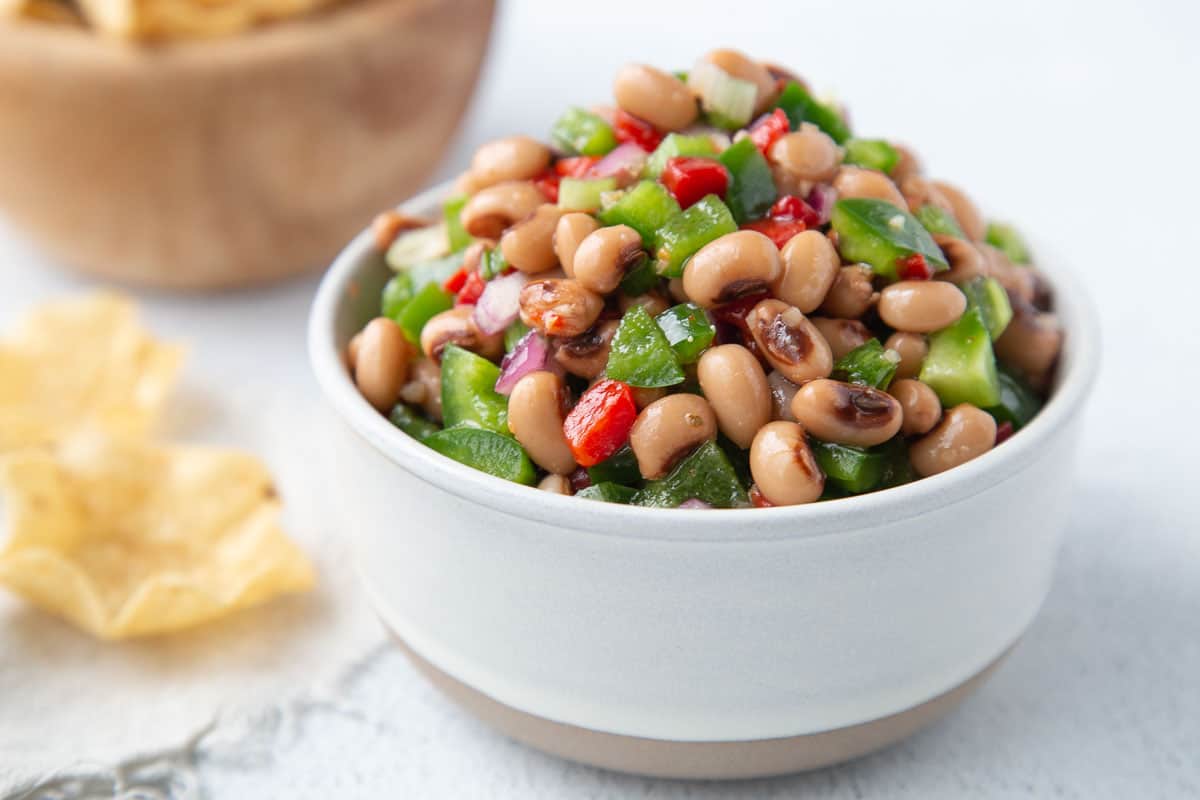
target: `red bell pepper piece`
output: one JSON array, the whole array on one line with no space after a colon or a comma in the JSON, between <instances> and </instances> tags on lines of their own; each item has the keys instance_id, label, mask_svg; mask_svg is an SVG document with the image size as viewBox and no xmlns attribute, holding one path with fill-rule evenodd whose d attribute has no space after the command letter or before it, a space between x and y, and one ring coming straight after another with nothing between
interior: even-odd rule
<instances>
[{"instance_id":1,"label":"red bell pepper piece","mask_svg":"<svg viewBox=\"0 0 1200 800\"><path fill-rule=\"evenodd\" d=\"M578 402L565 419L563 426L564 435L577 462L584 467L593 466L610 457L628 440L630 431L638 414L632 390L626 383L603 378L583 393Z\"/></svg>"},{"instance_id":2,"label":"red bell pepper piece","mask_svg":"<svg viewBox=\"0 0 1200 800\"><path fill-rule=\"evenodd\" d=\"M773 143L790 131L790 123L783 109L777 109L764 115L754 122L749 131L749 137L765 156Z\"/></svg>"},{"instance_id":3,"label":"red bell pepper piece","mask_svg":"<svg viewBox=\"0 0 1200 800\"><path fill-rule=\"evenodd\" d=\"M450 294L456 294L462 289L466 282L468 273L465 267L460 267L460 269L447 279L443 284L443 289Z\"/></svg>"},{"instance_id":4,"label":"red bell pepper piece","mask_svg":"<svg viewBox=\"0 0 1200 800\"><path fill-rule=\"evenodd\" d=\"M1000 424L997 428L994 445L998 445L1002 443L1012 436L1015 430L1013 423L1006 420Z\"/></svg>"},{"instance_id":5,"label":"red bell pepper piece","mask_svg":"<svg viewBox=\"0 0 1200 800\"><path fill-rule=\"evenodd\" d=\"M903 280L930 280L933 276L934 272L922 254L914 253L904 258L899 260L898 275Z\"/></svg>"},{"instance_id":6,"label":"red bell pepper piece","mask_svg":"<svg viewBox=\"0 0 1200 800\"><path fill-rule=\"evenodd\" d=\"M486 285L486 281L482 277L477 271L472 271L467 275L463 285L462 285L457 293L456 302L457 305L474 305L478 300L482 294Z\"/></svg>"},{"instance_id":7,"label":"red bell pepper piece","mask_svg":"<svg viewBox=\"0 0 1200 800\"><path fill-rule=\"evenodd\" d=\"M578 178L585 177L594 165L601 159L597 156L578 156L574 157L565 157L558 160L554 166L554 172L561 177L569 177Z\"/></svg>"},{"instance_id":8,"label":"red bell pepper piece","mask_svg":"<svg viewBox=\"0 0 1200 800\"><path fill-rule=\"evenodd\" d=\"M785 195L777 200L768 213L768 218L776 220L801 220L810 228L817 227L820 223L819 214L803 199L794 195Z\"/></svg>"},{"instance_id":9,"label":"red bell pepper piece","mask_svg":"<svg viewBox=\"0 0 1200 800\"><path fill-rule=\"evenodd\" d=\"M724 195L729 186L729 174L724 165L714 159L691 157L676 157L668 160L661 176L661 182L671 192L682 208L686 209L709 194Z\"/></svg>"},{"instance_id":10,"label":"red bell pepper piece","mask_svg":"<svg viewBox=\"0 0 1200 800\"><path fill-rule=\"evenodd\" d=\"M765 219L748 222L741 225L742 230L754 230L764 234L774 242L777 247L781 248L794 236L809 228L803 220L777 219Z\"/></svg>"},{"instance_id":11,"label":"red bell pepper piece","mask_svg":"<svg viewBox=\"0 0 1200 800\"><path fill-rule=\"evenodd\" d=\"M618 109L615 113L613 122L614 132L617 139L620 143L633 142L648 152L654 151L665 137L649 123L622 110Z\"/></svg>"},{"instance_id":12,"label":"red bell pepper piece","mask_svg":"<svg viewBox=\"0 0 1200 800\"><path fill-rule=\"evenodd\" d=\"M535 185L551 203L556 203L558 199L558 193L560 176L549 170L545 173L532 181Z\"/></svg>"}]
</instances>

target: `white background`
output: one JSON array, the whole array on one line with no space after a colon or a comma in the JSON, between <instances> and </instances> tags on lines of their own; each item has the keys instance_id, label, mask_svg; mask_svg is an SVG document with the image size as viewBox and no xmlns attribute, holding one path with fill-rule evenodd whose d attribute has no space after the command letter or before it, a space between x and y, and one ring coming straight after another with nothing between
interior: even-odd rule
<instances>
[{"instance_id":1,"label":"white background","mask_svg":"<svg viewBox=\"0 0 1200 800\"><path fill-rule=\"evenodd\" d=\"M1200 797L1200 524L1196 290L1200 268L1200 135L1196 95L1200 74L1200 7L1190 2L1116 3L709 2L505 3L475 103L442 172L461 168L478 142L514 131L542 135L565 104L607 101L612 74L628 59L684 68L707 47L734 46L794 68L819 89L834 92L848 104L856 132L911 142L934 174L962 185L987 212L1016 222L1082 273L1101 314L1105 359L1088 420L1069 533L1055 587L1040 618L1005 666L981 692L940 726L882 754L813 775L731 786L655 782L606 774L552 760L505 741L457 712L421 683L401 658L383 648L328 541L342 521L321 501L319 464L307 426L318 405L304 360L302 330L311 280L233 298L144 297L154 327L193 344L188 384L223 409L201 426L204 437L246 443L268 456L293 504L293 532L318 554L329 581L320 600L251 614L235 634L208 634L133 657L99 653L59 624L0 603L0 779L20 761L43 770L106 771L123 753L85 749L121 724L113 716L85 712L99 695L114 694L132 717L163 700L161 686L203 685L233 672L253 691L192 692L194 702L166 708L159 746L167 752L198 726L197 702L228 715L257 700L272 707L165 760L180 787L206 785L214 797L791 797L836 798L1031 797L1102 798ZM83 673L70 664L87 654L114 682L71 695L87 722L65 739L81 750L55 750L53 731L9 702L16 687L78 686ZM21 306L83 285L46 267L31 251L0 230L0 318L7 323ZM321 702L300 701L261 674L268 664L297 686L297 658L309 676L340 675ZM267 658L253 647L255 623L289 631L288 643ZM205 674L189 673L184 661L202 660Z\"/></svg>"}]
</instances>

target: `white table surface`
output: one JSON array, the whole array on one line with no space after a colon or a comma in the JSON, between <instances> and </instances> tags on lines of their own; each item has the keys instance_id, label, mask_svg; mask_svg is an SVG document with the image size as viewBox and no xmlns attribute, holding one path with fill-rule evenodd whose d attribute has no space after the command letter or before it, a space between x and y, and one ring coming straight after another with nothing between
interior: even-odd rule
<instances>
[{"instance_id":1,"label":"white table surface","mask_svg":"<svg viewBox=\"0 0 1200 800\"><path fill-rule=\"evenodd\" d=\"M966 186L984 209L1019 222L1086 276L1104 325L1104 365L1091 406L1069 530L1055 585L1043 612L1007 663L979 693L939 726L878 755L806 776L726 785L653 781L610 774L554 760L507 741L460 713L430 689L383 639L349 579L305 423L322 417L303 354L302 330L312 279L235 297L195 298L141 294L150 324L167 336L191 341L184 410L201 421L183 433L258 449L278 472L294 535L313 551L327 581L315 600L288 601L247 615L226 630L132 650L100 650L64 626L4 597L0 614L0 776L93 776L27 796L108 797L117 785L161 792L130 797L779 798L1159 798L1200 797L1200 528L1196 481L1199 369L1195 346L1200 134L1195 101L1200 15L1195 4L1165 1L1120 7L1113 2L968 4L807 2L656 4L613 0L584 4L505 3L476 102L442 173L461 167L478 142L517 130L541 135L564 104L606 100L612 73L627 59L684 67L704 48L729 44L786 64L849 101L857 131L915 142L932 172ZM0 323L8 324L22 307L91 285L54 269L0 225ZM166 718L161 743L124 753L92 748L153 709ZM56 731L55 712L35 715L13 697L65 685L84 725ZM255 642L264 625L289 639L266 654ZM110 684L88 685L84 677L93 658ZM162 686L187 688L189 703L173 706Z\"/></svg>"}]
</instances>

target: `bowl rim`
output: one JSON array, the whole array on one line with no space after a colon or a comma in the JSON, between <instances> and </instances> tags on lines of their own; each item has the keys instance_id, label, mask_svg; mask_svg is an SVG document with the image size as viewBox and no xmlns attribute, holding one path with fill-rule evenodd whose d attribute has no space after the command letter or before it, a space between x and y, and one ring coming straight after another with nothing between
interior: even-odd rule
<instances>
[{"instance_id":1,"label":"bowl rim","mask_svg":"<svg viewBox=\"0 0 1200 800\"><path fill-rule=\"evenodd\" d=\"M599 502L581 506L578 499L516 484L463 465L424 446L395 427L362 398L347 371L335 326L340 310L354 299L357 276L375 265L373 236L367 227L345 247L322 278L309 317L308 344L311 366L326 400L355 433L399 468L457 497L509 515L608 537L647 540L726 542L810 538L876 528L962 502L1023 471L1038 460L1038 451L1054 443L1077 417L1094 384L1099 362L1098 326L1092 302L1075 275L1048 249L1050 269L1038 268L1055 289L1056 309L1066 333L1055 392L1034 420L1004 444L957 468L897 487L844 498L803 505L764 508L695 510L649 508ZM397 206L404 214L429 215L450 192L450 183L442 183Z\"/></svg>"}]
</instances>

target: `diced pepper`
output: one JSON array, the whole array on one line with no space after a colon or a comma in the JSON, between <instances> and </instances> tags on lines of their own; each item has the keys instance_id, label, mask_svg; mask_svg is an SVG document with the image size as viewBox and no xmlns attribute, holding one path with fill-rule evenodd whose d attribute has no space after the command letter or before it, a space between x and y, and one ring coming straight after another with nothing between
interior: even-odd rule
<instances>
[{"instance_id":1,"label":"diced pepper","mask_svg":"<svg viewBox=\"0 0 1200 800\"><path fill-rule=\"evenodd\" d=\"M851 138L845 142L845 163L851 164L879 171L888 175L899 161L899 153L887 141L878 139L865 139Z\"/></svg>"},{"instance_id":2,"label":"diced pepper","mask_svg":"<svg viewBox=\"0 0 1200 800\"><path fill-rule=\"evenodd\" d=\"M626 444L607 459L589 468L587 472L590 481L594 484L607 482L625 485L631 485L641 482L641 477L636 458L630 446Z\"/></svg>"},{"instance_id":3,"label":"diced pepper","mask_svg":"<svg viewBox=\"0 0 1200 800\"><path fill-rule=\"evenodd\" d=\"M875 273L890 279L896 279L899 262L915 253L921 255L937 271L948 269L946 259L929 234L916 218L888 202L872 198L849 198L836 201L831 220L838 237L838 249L844 261L867 263Z\"/></svg>"},{"instance_id":4,"label":"diced pepper","mask_svg":"<svg viewBox=\"0 0 1200 800\"><path fill-rule=\"evenodd\" d=\"M938 206L927 204L917 209L915 216L930 234L939 234L951 236L964 239L965 235L955 219L950 213Z\"/></svg>"},{"instance_id":5,"label":"diced pepper","mask_svg":"<svg viewBox=\"0 0 1200 800\"><path fill-rule=\"evenodd\" d=\"M648 158L644 170L644 176L657 178L665 168L667 163L671 158L680 157L712 157L718 154L710 136L702 134L694 135L687 135L672 133L666 136Z\"/></svg>"},{"instance_id":6,"label":"diced pepper","mask_svg":"<svg viewBox=\"0 0 1200 800\"><path fill-rule=\"evenodd\" d=\"M494 388L499 375L499 368L491 362L452 343L443 350L441 366L441 388L443 421L446 428L465 426L488 430L508 436L507 419L507 398L497 393Z\"/></svg>"},{"instance_id":7,"label":"diced pepper","mask_svg":"<svg viewBox=\"0 0 1200 800\"><path fill-rule=\"evenodd\" d=\"M622 143L629 142L636 144L648 152L653 151L662 141L663 135L649 123L621 109L617 109L614 115L614 130L617 140Z\"/></svg>"},{"instance_id":8,"label":"diced pepper","mask_svg":"<svg viewBox=\"0 0 1200 800\"><path fill-rule=\"evenodd\" d=\"M465 267L461 267L442 284L442 288L447 292L451 294L457 294L463 287L467 280L468 273Z\"/></svg>"},{"instance_id":9,"label":"diced pepper","mask_svg":"<svg viewBox=\"0 0 1200 800\"><path fill-rule=\"evenodd\" d=\"M766 160L750 138L744 138L727 148L719 157L719 161L729 170L730 182L727 191L723 193L733 218L739 223L762 216L771 208L777 193L771 170Z\"/></svg>"},{"instance_id":10,"label":"diced pepper","mask_svg":"<svg viewBox=\"0 0 1200 800\"><path fill-rule=\"evenodd\" d=\"M432 317L453 307L454 302L453 295L434 282L429 282L415 294L396 316L395 320L408 340L415 345L419 342L421 330Z\"/></svg>"},{"instance_id":11,"label":"diced pepper","mask_svg":"<svg viewBox=\"0 0 1200 800\"><path fill-rule=\"evenodd\" d=\"M632 504L643 506L674 508L686 500L696 498L718 508L746 507L749 503L746 492L724 452L714 441L706 441L685 458L664 478L650 482L633 497Z\"/></svg>"},{"instance_id":12,"label":"diced pepper","mask_svg":"<svg viewBox=\"0 0 1200 800\"><path fill-rule=\"evenodd\" d=\"M999 401L994 405L985 409L1000 423L1010 422L1016 430L1023 429L1042 407L1042 401L1036 392L1020 377L1000 364L998 368Z\"/></svg>"},{"instance_id":13,"label":"diced pepper","mask_svg":"<svg viewBox=\"0 0 1200 800\"><path fill-rule=\"evenodd\" d=\"M395 274L386 284L381 295L381 310L383 315L395 320L408 302L412 299L414 292L411 276L407 271Z\"/></svg>"},{"instance_id":14,"label":"diced pepper","mask_svg":"<svg viewBox=\"0 0 1200 800\"><path fill-rule=\"evenodd\" d=\"M600 208L601 203L600 198L601 194L616 189L616 179L611 177L599 178L578 178L564 177L559 181L557 203L559 207L571 211L593 212Z\"/></svg>"},{"instance_id":15,"label":"diced pepper","mask_svg":"<svg viewBox=\"0 0 1200 800\"><path fill-rule=\"evenodd\" d=\"M977 308L993 342L1004 332L1013 316L1013 312L1007 292L995 278L980 276L960 287L968 299L968 307Z\"/></svg>"},{"instance_id":16,"label":"diced pepper","mask_svg":"<svg viewBox=\"0 0 1200 800\"><path fill-rule=\"evenodd\" d=\"M462 267L462 254L451 254L446 257L413 265L406 270L411 280L414 293L419 292L428 284L433 283L441 285Z\"/></svg>"},{"instance_id":17,"label":"diced pepper","mask_svg":"<svg viewBox=\"0 0 1200 800\"><path fill-rule=\"evenodd\" d=\"M507 262L500 248L496 247L485 251L480 259L479 272L481 276L485 281L490 280L504 273L508 266Z\"/></svg>"},{"instance_id":18,"label":"diced pepper","mask_svg":"<svg viewBox=\"0 0 1200 800\"><path fill-rule=\"evenodd\" d=\"M584 488L576 493L576 497L598 501L625 504L629 504L633 497L637 494L637 490L631 487L622 485L612 482L600 482Z\"/></svg>"},{"instance_id":19,"label":"diced pepper","mask_svg":"<svg viewBox=\"0 0 1200 800\"><path fill-rule=\"evenodd\" d=\"M609 379L602 379L585 391L565 420L563 428L565 437L577 462L584 467L594 466L610 457L628 441L630 430L638 414L632 390L627 384Z\"/></svg>"},{"instance_id":20,"label":"diced pepper","mask_svg":"<svg viewBox=\"0 0 1200 800\"><path fill-rule=\"evenodd\" d=\"M997 425L994 444L998 445L1009 439L1015 432L1015 428L1012 422L1006 420Z\"/></svg>"},{"instance_id":21,"label":"diced pepper","mask_svg":"<svg viewBox=\"0 0 1200 800\"><path fill-rule=\"evenodd\" d=\"M593 166L601 160L599 156L578 156L574 157L565 157L558 160L554 166L555 173L562 177L570 177L579 178L586 177Z\"/></svg>"},{"instance_id":22,"label":"diced pepper","mask_svg":"<svg viewBox=\"0 0 1200 800\"><path fill-rule=\"evenodd\" d=\"M707 195L723 196L728 188L730 178L728 172L722 163L713 159L690 157L677 157L669 160L661 176L661 182L672 194L683 209L688 208Z\"/></svg>"},{"instance_id":23,"label":"diced pepper","mask_svg":"<svg viewBox=\"0 0 1200 800\"><path fill-rule=\"evenodd\" d=\"M1014 264L1029 264L1031 259L1029 249L1020 234L1012 225L992 221L988 225L985 238L987 243L999 248Z\"/></svg>"},{"instance_id":24,"label":"diced pepper","mask_svg":"<svg viewBox=\"0 0 1200 800\"><path fill-rule=\"evenodd\" d=\"M969 308L956 323L929 336L929 351L923 362L919 378L937 393L945 409L966 402L983 409L993 406L1001 401L995 360L990 337L978 310Z\"/></svg>"},{"instance_id":25,"label":"diced pepper","mask_svg":"<svg viewBox=\"0 0 1200 800\"><path fill-rule=\"evenodd\" d=\"M636 304L626 311L612 340L605 374L609 378L640 388L653 388L671 386L683 382L685 375L669 342L663 332L642 306Z\"/></svg>"},{"instance_id":26,"label":"diced pepper","mask_svg":"<svg viewBox=\"0 0 1200 800\"><path fill-rule=\"evenodd\" d=\"M803 86L793 80L785 86L776 102L776 107L782 109L787 116L793 130L797 130L802 122L809 122L816 125L840 145L851 137L851 132L839 113L829 106L815 100Z\"/></svg>"},{"instance_id":27,"label":"diced pepper","mask_svg":"<svg viewBox=\"0 0 1200 800\"><path fill-rule=\"evenodd\" d=\"M817 462L827 479L846 491L855 494L869 491L877 486L883 477L886 459L883 454L873 449L869 450L835 443L811 440L810 444Z\"/></svg>"},{"instance_id":28,"label":"diced pepper","mask_svg":"<svg viewBox=\"0 0 1200 800\"><path fill-rule=\"evenodd\" d=\"M506 352L512 351L520 340L531 330L523 321L518 318L504 331L504 342Z\"/></svg>"},{"instance_id":29,"label":"diced pepper","mask_svg":"<svg viewBox=\"0 0 1200 800\"><path fill-rule=\"evenodd\" d=\"M788 241L796 235L808 229L808 225L800 220L787 220L766 219L742 223L741 228L745 230L753 230L768 236L777 247L781 248L786 245Z\"/></svg>"},{"instance_id":30,"label":"diced pepper","mask_svg":"<svg viewBox=\"0 0 1200 800\"><path fill-rule=\"evenodd\" d=\"M431 435L442 429L440 426L428 420L403 403L399 403L390 412L388 418L395 426L413 438L424 443Z\"/></svg>"},{"instance_id":31,"label":"diced pepper","mask_svg":"<svg viewBox=\"0 0 1200 800\"><path fill-rule=\"evenodd\" d=\"M617 144L616 136L611 126L600 116L577 107L571 107L555 123L551 131L551 139L560 149L573 155L601 156L612 150Z\"/></svg>"},{"instance_id":32,"label":"diced pepper","mask_svg":"<svg viewBox=\"0 0 1200 800\"><path fill-rule=\"evenodd\" d=\"M929 280L934 276L934 271L921 253L914 253L900 260L897 269L897 275L901 280L912 281L920 281Z\"/></svg>"},{"instance_id":33,"label":"diced pepper","mask_svg":"<svg viewBox=\"0 0 1200 800\"><path fill-rule=\"evenodd\" d=\"M624 294L635 297L646 293L658 285L660 278L655 269L652 260L644 257L634 266L628 269L620 283L620 287Z\"/></svg>"},{"instance_id":34,"label":"diced pepper","mask_svg":"<svg viewBox=\"0 0 1200 800\"><path fill-rule=\"evenodd\" d=\"M670 219L657 233L657 268L660 275L673 278L682 276L684 263L700 248L723 235L737 231L737 226L727 206L716 195L709 195L689 208Z\"/></svg>"},{"instance_id":35,"label":"diced pepper","mask_svg":"<svg viewBox=\"0 0 1200 800\"><path fill-rule=\"evenodd\" d=\"M423 441L426 445L445 456L471 467L503 479L526 485L532 485L537 477L532 463L524 449L513 438L482 429L463 427L443 430L430 435Z\"/></svg>"},{"instance_id":36,"label":"diced pepper","mask_svg":"<svg viewBox=\"0 0 1200 800\"><path fill-rule=\"evenodd\" d=\"M457 252L467 247L474 240L463 228L460 217L461 212L469 198L465 194L447 200L443 206L443 215L446 226L446 235L451 252Z\"/></svg>"},{"instance_id":37,"label":"diced pepper","mask_svg":"<svg viewBox=\"0 0 1200 800\"><path fill-rule=\"evenodd\" d=\"M716 328L703 308L693 303L684 303L672 307L658 315L655 320L674 352L679 363L688 364L696 362L704 351L711 345L716 334Z\"/></svg>"},{"instance_id":38,"label":"diced pepper","mask_svg":"<svg viewBox=\"0 0 1200 800\"><path fill-rule=\"evenodd\" d=\"M833 368L833 378L850 383L864 385L886 390L894 376L900 361L899 354L891 350L885 350L878 339L873 338L849 352L836 362Z\"/></svg>"},{"instance_id":39,"label":"diced pepper","mask_svg":"<svg viewBox=\"0 0 1200 800\"><path fill-rule=\"evenodd\" d=\"M791 220L798 220L803 222L810 228L815 228L821 224L820 214L802 198L795 195L785 195L777 199L769 209L768 215L769 219L782 221Z\"/></svg>"},{"instance_id":40,"label":"diced pepper","mask_svg":"<svg viewBox=\"0 0 1200 800\"><path fill-rule=\"evenodd\" d=\"M748 137L760 152L765 155L773 143L790 131L790 123L786 113L781 109L777 108L758 119L750 128Z\"/></svg>"},{"instance_id":41,"label":"diced pepper","mask_svg":"<svg viewBox=\"0 0 1200 800\"><path fill-rule=\"evenodd\" d=\"M487 283L477 271L473 271L468 274L463 286L457 294L455 301L457 305L475 305L483 293Z\"/></svg>"},{"instance_id":42,"label":"diced pepper","mask_svg":"<svg viewBox=\"0 0 1200 800\"><path fill-rule=\"evenodd\" d=\"M561 177L552 172L548 171L533 180L534 185L539 189L548 202L553 203L557 202Z\"/></svg>"},{"instance_id":43,"label":"diced pepper","mask_svg":"<svg viewBox=\"0 0 1200 800\"><path fill-rule=\"evenodd\" d=\"M887 442L874 448L873 451L881 454L884 458L884 471L877 488L890 488L912 482L918 478L909 458L907 443L902 435L897 435Z\"/></svg>"},{"instance_id":44,"label":"diced pepper","mask_svg":"<svg viewBox=\"0 0 1200 800\"><path fill-rule=\"evenodd\" d=\"M604 226L625 224L637 230L647 245L652 247L657 231L661 228L673 217L680 213L679 205L666 189L659 182L646 180L638 183L631 189L621 194L615 203L601 210L597 216Z\"/></svg>"}]
</instances>

